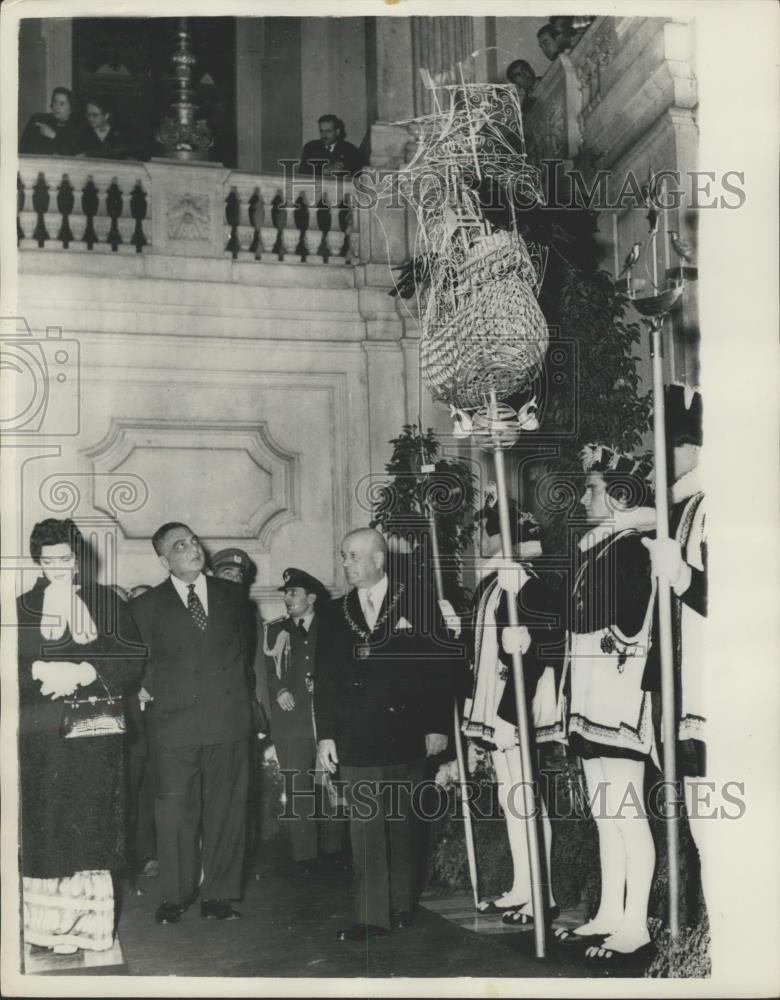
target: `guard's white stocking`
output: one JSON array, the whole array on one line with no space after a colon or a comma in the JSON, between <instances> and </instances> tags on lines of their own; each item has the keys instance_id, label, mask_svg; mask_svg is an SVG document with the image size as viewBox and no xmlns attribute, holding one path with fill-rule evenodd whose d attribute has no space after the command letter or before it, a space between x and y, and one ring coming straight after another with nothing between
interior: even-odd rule
<instances>
[{"instance_id":1,"label":"guard's white stocking","mask_svg":"<svg viewBox=\"0 0 780 1000\"><path fill-rule=\"evenodd\" d=\"M512 888L496 901L501 906L520 905L530 901L531 895L526 835L523 821L516 814L517 810L508 806L508 798L511 792L512 778L507 757L512 751L502 751L498 750L491 753L496 774L499 803L504 813L514 873Z\"/></svg>"},{"instance_id":2,"label":"guard's white stocking","mask_svg":"<svg viewBox=\"0 0 780 1000\"><path fill-rule=\"evenodd\" d=\"M525 854L525 880L524 884L527 888L528 912L532 912L531 901L530 864L528 858L526 823L524 819L525 811L523 804L522 784L523 778L520 751L519 746L506 751L506 757L511 779L512 797L510 801L510 812L513 813L512 822L516 828L515 836L523 842ZM542 874L546 884L543 888L548 907L555 905L551 880L551 861L552 829L543 799L539 794L534 804L540 809L545 857L544 870Z\"/></svg>"},{"instance_id":3,"label":"guard's white stocking","mask_svg":"<svg viewBox=\"0 0 780 1000\"><path fill-rule=\"evenodd\" d=\"M601 894L598 910L591 920L577 929L580 934L610 934L615 932L623 923L626 879L626 858L624 844L615 822L610 818L607 797L606 779L602 765L603 758L582 759L588 798L598 834L601 881Z\"/></svg>"},{"instance_id":4,"label":"guard's white stocking","mask_svg":"<svg viewBox=\"0 0 780 1000\"><path fill-rule=\"evenodd\" d=\"M644 761L609 757L603 757L600 762L607 784L607 804L623 846L625 862L625 905L622 922L605 942L604 947L623 952L632 952L650 940L647 924L647 911L655 864L655 848L644 804Z\"/></svg>"}]
</instances>

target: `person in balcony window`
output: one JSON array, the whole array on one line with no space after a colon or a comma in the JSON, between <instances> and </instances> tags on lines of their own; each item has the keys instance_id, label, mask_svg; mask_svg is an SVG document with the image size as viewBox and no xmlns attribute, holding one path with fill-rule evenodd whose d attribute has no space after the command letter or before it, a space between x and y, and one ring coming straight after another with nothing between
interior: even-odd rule
<instances>
[{"instance_id":1,"label":"person in balcony window","mask_svg":"<svg viewBox=\"0 0 780 1000\"><path fill-rule=\"evenodd\" d=\"M554 61L562 50L559 33L557 33L552 25L548 23L542 26L537 33L537 39L539 47L549 61Z\"/></svg>"},{"instance_id":2,"label":"person in balcony window","mask_svg":"<svg viewBox=\"0 0 780 1000\"><path fill-rule=\"evenodd\" d=\"M99 158L124 159L130 156L129 145L113 124L113 116L111 110L104 101L89 97L85 107L86 127L82 130L80 147L78 155Z\"/></svg>"},{"instance_id":3,"label":"person in balcony window","mask_svg":"<svg viewBox=\"0 0 780 1000\"><path fill-rule=\"evenodd\" d=\"M71 91L64 87L55 87L51 94L50 113L36 113L31 116L22 133L19 144L19 152L23 154L37 154L55 156L70 156L78 154L81 143L81 126L73 113L73 96Z\"/></svg>"},{"instance_id":4,"label":"person in balcony window","mask_svg":"<svg viewBox=\"0 0 780 1000\"><path fill-rule=\"evenodd\" d=\"M536 100L532 95L537 81L536 75L533 69L526 60L518 59L510 63L506 71L506 78L515 85L521 105L521 109L524 113L528 112Z\"/></svg>"},{"instance_id":5,"label":"person in balcony window","mask_svg":"<svg viewBox=\"0 0 780 1000\"><path fill-rule=\"evenodd\" d=\"M305 174L331 177L340 176L352 176L364 166L363 156L358 148L346 140L346 133L343 121L335 114L324 114L318 120L320 138L308 142L304 145L300 159L300 173Z\"/></svg>"}]
</instances>

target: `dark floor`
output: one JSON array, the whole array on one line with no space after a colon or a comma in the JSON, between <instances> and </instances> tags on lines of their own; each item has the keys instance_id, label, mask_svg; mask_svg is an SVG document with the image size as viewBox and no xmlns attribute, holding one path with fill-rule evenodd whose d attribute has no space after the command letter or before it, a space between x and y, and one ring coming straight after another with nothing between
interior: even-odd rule
<instances>
[{"instance_id":1,"label":"dark floor","mask_svg":"<svg viewBox=\"0 0 780 1000\"><path fill-rule=\"evenodd\" d=\"M413 927L361 944L336 941L336 930L352 922L351 876L340 873L323 873L305 877L294 871L288 861L269 848L247 885L244 899L238 906L244 918L227 922L202 919L195 904L176 925L157 926L153 919L159 895L155 879L138 879L136 893L126 890L119 933L127 974L152 976L311 977L580 977L598 975L642 976L642 969L605 970L588 967L567 949L553 948L545 962L534 959L532 933L478 934L420 906Z\"/></svg>"}]
</instances>

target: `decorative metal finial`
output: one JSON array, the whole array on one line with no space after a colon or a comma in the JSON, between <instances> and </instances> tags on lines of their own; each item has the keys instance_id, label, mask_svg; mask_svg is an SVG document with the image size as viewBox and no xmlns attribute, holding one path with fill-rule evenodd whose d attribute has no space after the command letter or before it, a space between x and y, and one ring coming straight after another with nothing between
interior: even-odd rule
<instances>
[{"instance_id":1,"label":"decorative metal finial","mask_svg":"<svg viewBox=\"0 0 780 1000\"><path fill-rule=\"evenodd\" d=\"M178 47L171 57L177 89L171 108L174 113L173 117L165 116L159 128L157 137L164 149L165 156L182 160L208 160L208 150L213 144L213 136L205 119L195 119L195 95L192 85L192 72L197 59L190 49L189 29L186 18L180 18L177 32Z\"/></svg>"}]
</instances>

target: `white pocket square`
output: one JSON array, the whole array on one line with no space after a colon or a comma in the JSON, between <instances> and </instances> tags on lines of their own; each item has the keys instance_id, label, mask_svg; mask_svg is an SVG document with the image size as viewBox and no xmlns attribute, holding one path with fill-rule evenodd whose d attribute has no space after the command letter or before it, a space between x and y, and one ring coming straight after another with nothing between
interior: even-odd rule
<instances>
[{"instance_id":1,"label":"white pocket square","mask_svg":"<svg viewBox=\"0 0 780 1000\"><path fill-rule=\"evenodd\" d=\"M412 630L412 625L406 618L402 616L397 622L395 628L397 631L404 630Z\"/></svg>"}]
</instances>

